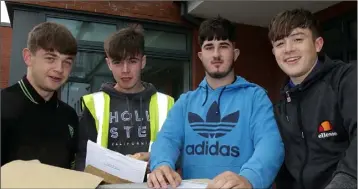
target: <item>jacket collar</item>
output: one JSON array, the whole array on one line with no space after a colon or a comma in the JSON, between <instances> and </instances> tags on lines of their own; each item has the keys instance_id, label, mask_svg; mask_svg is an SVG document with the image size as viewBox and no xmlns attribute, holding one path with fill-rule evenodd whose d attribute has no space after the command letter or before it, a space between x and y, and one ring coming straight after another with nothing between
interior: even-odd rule
<instances>
[{"instance_id":1,"label":"jacket collar","mask_svg":"<svg viewBox=\"0 0 358 189\"><path fill-rule=\"evenodd\" d=\"M57 92L55 91L52 97L47 101L37 92L28 80L26 76L26 74L18 83L21 89L24 94L29 100L35 104L46 104L51 106L58 107L58 103Z\"/></svg>"}]
</instances>

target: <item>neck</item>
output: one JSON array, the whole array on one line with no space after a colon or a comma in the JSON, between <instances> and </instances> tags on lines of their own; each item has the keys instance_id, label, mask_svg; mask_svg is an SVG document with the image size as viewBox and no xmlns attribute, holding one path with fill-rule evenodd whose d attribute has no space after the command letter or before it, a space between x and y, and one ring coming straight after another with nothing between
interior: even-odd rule
<instances>
[{"instance_id":1,"label":"neck","mask_svg":"<svg viewBox=\"0 0 358 189\"><path fill-rule=\"evenodd\" d=\"M133 93L138 93L144 90L145 88L142 84L141 82L138 82L135 86L129 89L125 89L119 86L118 83L114 86L114 90L115 89L120 92L124 93L135 94Z\"/></svg>"},{"instance_id":2,"label":"neck","mask_svg":"<svg viewBox=\"0 0 358 189\"><path fill-rule=\"evenodd\" d=\"M301 84L313 70L315 67L318 61L317 60L316 58L315 62L308 72L307 71L304 75L297 77L290 77L291 81L296 85Z\"/></svg>"},{"instance_id":3,"label":"neck","mask_svg":"<svg viewBox=\"0 0 358 189\"><path fill-rule=\"evenodd\" d=\"M28 74L26 77L29 82L31 85L40 96L46 101L47 101L53 96L54 92L52 92L46 91L42 89L39 87L38 86L31 75L32 74Z\"/></svg>"},{"instance_id":4,"label":"neck","mask_svg":"<svg viewBox=\"0 0 358 189\"><path fill-rule=\"evenodd\" d=\"M231 72L225 77L219 79L210 77L207 73L206 76L206 78L207 82L211 88L215 90L217 88L225 86L230 84L235 80L235 76L233 71Z\"/></svg>"}]
</instances>

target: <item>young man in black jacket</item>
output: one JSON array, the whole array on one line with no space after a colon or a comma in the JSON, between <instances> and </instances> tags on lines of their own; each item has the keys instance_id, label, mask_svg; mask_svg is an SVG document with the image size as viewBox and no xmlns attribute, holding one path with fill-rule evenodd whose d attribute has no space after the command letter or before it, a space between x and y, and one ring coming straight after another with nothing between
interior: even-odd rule
<instances>
[{"instance_id":1,"label":"young man in black jacket","mask_svg":"<svg viewBox=\"0 0 358 189\"><path fill-rule=\"evenodd\" d=\"M15 84L1 91L1 166L14 160L30 160L37 159L42 163L69 169L74 161L77 141L77 136L78 118L75 110L60 100L56 92L66 81L71 71L74 59L77 53L77 44L76 40L68 29L61 25L54 23L45 22L34 27L28 36L27 48L23 49L23 58L27 68L27 74Z\"/></svg>"},{"instance_id":2,"label":"young man in black jacket","mask_svg":"<svg viewBox=\"0 0 358 189\"><path fill-rule=\"evenodd\" d=\"M289 11L284 11L273 18L269 26L269 38L273 46L273 53L279 66L289 77L281 92L283 97L276 107L276 116L285 147L285 162L277 178L277 188L323 189L334 188L356 188L357 164L357 141L356 137L357 117L357 79L355 66L339 61L333 61L326 56L319 56L324 41L319 32L318 22L310 12L302 9L296 9Z\"/></svg>"}]
</instances>

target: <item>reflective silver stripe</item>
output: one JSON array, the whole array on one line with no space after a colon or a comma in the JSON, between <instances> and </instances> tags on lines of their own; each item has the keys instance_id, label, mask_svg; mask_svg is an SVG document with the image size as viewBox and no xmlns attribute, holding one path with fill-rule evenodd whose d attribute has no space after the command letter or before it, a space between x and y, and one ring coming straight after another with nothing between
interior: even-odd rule
<instances>
[{"instance_id":1,"label":"reflective silver stripe","mask_svg":"<svg viewBox=\"0 0 358 189\"><path fill-rule=\"evenodd\" d=\"M151 152L151 148L153 143L154 142L150 141L149 148L148 152Z\"/></svg>"},{"instance_id":2,"label":"reflective silver stripe","mask_svg":"<svg viewBox=\"0 0 358 189\"><path fill-rule=\"evenodd\" d=\"M165 120L167 115L168 103L168 99L167 95L166 95L162 93L157 92L157 96L158 112L158 119L159 117L158 124L158 132L160 131Z\"/></svg>"},{"instance_id":3,"label":"reflective silver stripe","mask_svg":"<svg viewBox=\"0 0 358 189\"><path fill-rule=\"evenodd\" d=\"M97 119L99 123L98 124L97 144L101 145L102 147L102 139L103 121L104 110L105 98L103 92L98 92L93 94L93 98L96 115Z\"/></svg>"}]
</instances>

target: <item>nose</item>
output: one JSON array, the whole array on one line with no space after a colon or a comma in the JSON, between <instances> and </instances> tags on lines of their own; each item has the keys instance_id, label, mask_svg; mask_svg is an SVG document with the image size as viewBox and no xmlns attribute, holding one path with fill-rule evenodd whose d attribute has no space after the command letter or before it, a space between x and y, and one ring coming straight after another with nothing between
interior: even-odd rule
<instances>
[{"instance_id":1,"label":"nose","mask_svg":"<svg viewBox=\"0 0 358 189\"><path fill-rule=\"evenodd\" d=\"M285 44L284 48L285 52L285 53L289 53L293 51L294 51L294 44L290 41L288 40Z\"/></svg>"},{"instance_id":2,"label":"nose","mask_svg":"<svg viewBox=\"0 0 358 189\"><path fill-rule=\"evenodd\" d=\"M129 72L129 66L127 62L125 62L124 61L123 66L122 72L127 73Z\"/></svg>"},{"instance_id":3,"label":"nose","mask_svg":"<svg viewBox=\"0 0 358 189\"><path fill-rule=\"evenodd\" d=\"M62 74L64 70L63 67L63 63L62 62L58 60L59 61L56 61L55 65L55 69L54 70L59 73Z\"/></svg>"},{"instance_id":4,"label":"nose","mask_svg":"<svg viewBox=\"0 0 358 189\"><path fill-rule=\"evenodd\" d=\"M220 49L216 47L215 49L214 47L214 50L213 55L214 59L219 59L220 57Z\"/></svg>"}]
</instances>

